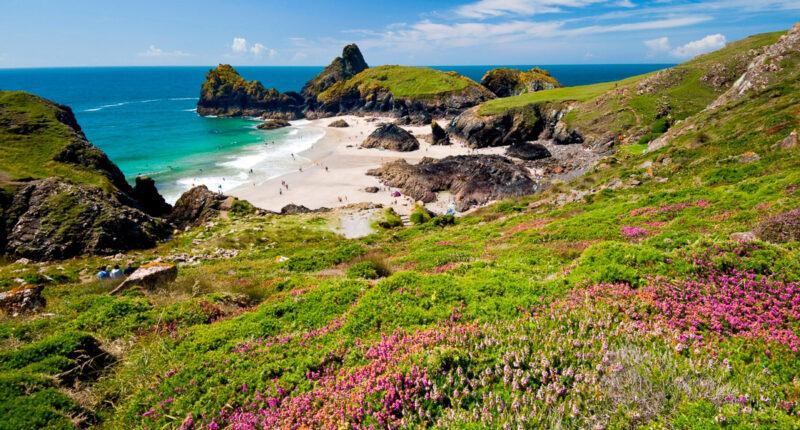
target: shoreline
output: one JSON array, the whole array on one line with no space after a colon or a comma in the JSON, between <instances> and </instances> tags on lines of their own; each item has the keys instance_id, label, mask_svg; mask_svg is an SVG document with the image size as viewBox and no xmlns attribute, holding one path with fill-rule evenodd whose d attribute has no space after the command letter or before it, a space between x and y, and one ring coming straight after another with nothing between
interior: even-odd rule
<instances>
[{"instance_id":1,"label":"shoreline","mask_svg":"<svg viewBox=\"0 0 800 430\"><path fill-rule=\"evenodd\" d=\"M404 195L398 198L390 196L395 189L384 187L376 177L365 175L368 170L380 167L383 163L405 158L409 163L418 163L423 157L442 158L453 155L465 155L477 152L457 143L447 146L434 146L420 138L430 132L430 126L401 126L418 138L420 148L415 151L405 152L360 148L360 144L380 123L394 121L395 118L379 117L367 122L368 117L345 115L313 120L296 128L318 128L324 131L324 135L305 150L296 154L301 165L296 171L286 173L249 185L244 185L231 189L228 194L248 201L257 207L276 212L288 204L304 205L310 209L343 207L351 204L362 203L380 204L386 207L391 207L400 214L408 214L413 209L414 201ZM438 201L424 205L438 215L447 212L451 206L449 196L441 192ZM479 154L503 154L505 147L477 149ZM332 128L327 125L337 119L344 119L350 126L346 128ZM364 189L372 186L380 188L377 193L368 193ZM282 185L283 181L288 185L288 189Z\"/></svg>"}]
</instances>

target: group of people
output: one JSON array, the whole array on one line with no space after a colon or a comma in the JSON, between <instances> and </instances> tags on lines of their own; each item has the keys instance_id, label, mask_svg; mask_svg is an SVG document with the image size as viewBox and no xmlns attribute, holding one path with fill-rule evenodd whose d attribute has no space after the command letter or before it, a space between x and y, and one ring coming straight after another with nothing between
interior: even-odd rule
<instances>
[{"instance_id":1,"label":"group of people","mask_svg":"<svg viewBox=\"0 0 800 430\"><path fill-rule=\"evenodd\" d=\"M110 272L106 266L101 267L97 274L97 278L102 280L105 279L119 279L124 276L128 276L133 273L137 269L129 262L127 266L124 270L118 265L114 265L114 267Z\"/></svg>"}]
</instances>

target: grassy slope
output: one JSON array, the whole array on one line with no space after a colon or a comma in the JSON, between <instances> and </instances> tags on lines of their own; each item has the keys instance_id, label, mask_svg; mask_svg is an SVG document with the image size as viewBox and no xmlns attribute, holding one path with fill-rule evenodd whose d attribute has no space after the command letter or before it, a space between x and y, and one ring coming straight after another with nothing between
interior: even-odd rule
<instances>
[{"instance_id":1,"label":"grassy slope","mask_svg":"<svg viewBox=\"0 0 800 430\"><path fill-rule=\"evenodd\" d=\"M393 93L395 97L414 98L429 98L460 91L472 85L477 85L474 81L454 73L450 73L422 67L388 65L367 69L345 82L339 82L319 95L319 99L323 101L329 100L353 88L357 88L363 95L373 89L387 89Z\"/></svg>"},{"instance_id":2,"label":"grassy slope","mask_svg":"<svg viewBox=\"0 0 800 430\"><path fill-rule=\"evenodd\" d=\"M83 169L70 164L53 161L54 157L64 149L70 142L79 139L69 127L59 122L55 117L57 108L54 104L36 96L23 92L0 91L0 120L5 124L0 129L0 141L3 149L0 153L0 181L11 181L28 178L43 178L53 176L65 177L76 183L85 183L99 186L109 190L111 186L107 178L89 169ZM6 128L11 125L25 123L37 125L37 130L27 134L10 133Z\"/></svg>"},{"instance_id":3,"label":"grassy slope","mask_svg":"<svg viewBox=\"0 0 800 430\"><path fill-rule=\"evenodd\" d=\"M240 256L182 268L177 282L167 292L105 297L111 286L97 281L78 282L78 271L101 264L99 259L74 260L39 268L13 264L0 267L0 282L8 288L18 276L34 282L47 275L54 279L44 290L53 318L3 320L0 330L0 397L9 423L72 425L64 416L79 416L82 407L95 410L97 422L108 428L176 428L191 414L194 423L248 419L237 407L253 402L271 414L289 414L313 428L334 427L358 417L358 409L374 410L365 423L471 428L513 426L521 416L542 427L589 428L602 423L608 428L717 428L722 421L732 428L798 428L798 353L790 344L727 325L714 332L701 308L696 333L664 326L660 319L676 306L660 309L658 274L685 289L708 268L693 263L701 260L721 270L744 270L782 282L800 282L800 242L775 245L760 243L743 258L727 243L730 233L749 230L765 218L800 206L800 152L771 152L770 146L800 125L796 105L800 84L797 67L784 69L782 82L719 111L701 113L684 124L695 124L660 151L646 154L621 151L603 161L606 166L540 195L502 202L442 228L429 223L407 229L383 231L363 239L344 240L327 231L327 220L315 214L287 217L236 217L208 229L196 229L136 258L143 260L196 249L238 248ZM59 372L64 351L44 349L55 340L64 345L81 338L78 332L90 333L123 359L99 381L88 383L80 404L52 388L45 376ZM614 191L606 190L561 206L552 202L568 188L586 190L616 178L641 180L640 187ZM394 268L395 274L380 280L347 277L347 269L365 258ZM259 306L237 314L215 312L227 294L243 294ZM293 392L277 409L263 398L276 395L276 386ZM792 333L800 333L797 319L780 320L764 327L783 324ZM441 395L425 397L421 372ZM715 299L722 288L717 280L701 296ZM738 156L751 151L761 156L755 163L740 163ZM764 290L746 297L770 297L773 305L783 295ZM652 161L652 175L669 179L661 184L640 164ZM19 345L33 358L18 365ZM33 403L18 390L22 385L40 401ZM730 314L745 319L748 306ZM275 262L278 255L291 257L287 263ZM393 391L397 402L384 402Z\"/></svg>"}]
</instances>

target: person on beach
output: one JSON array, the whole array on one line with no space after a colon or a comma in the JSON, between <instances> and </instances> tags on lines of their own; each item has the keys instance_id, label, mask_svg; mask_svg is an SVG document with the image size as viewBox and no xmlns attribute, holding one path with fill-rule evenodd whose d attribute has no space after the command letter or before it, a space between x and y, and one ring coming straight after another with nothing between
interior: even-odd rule
<instances>
[{"instance_id":1,"label":"person on beach","mask_svg":"<svg viewBox=\"0 0 800 430\"><path fill-rule=\"evenodd\" d=\"M279 188L279 195L280 195L284 194L282 192L282 188Z\"/></svg>"},{"instance_id":2,"label":"person on beach","mask_svg":"<svg viewBox=\"0 0 800 430\"><path fill-rule=\"evenodd\" d=\"M329 168L328 170L328 166L325 166L325 171L328 172Z\"/></svg>"}]
</instances>

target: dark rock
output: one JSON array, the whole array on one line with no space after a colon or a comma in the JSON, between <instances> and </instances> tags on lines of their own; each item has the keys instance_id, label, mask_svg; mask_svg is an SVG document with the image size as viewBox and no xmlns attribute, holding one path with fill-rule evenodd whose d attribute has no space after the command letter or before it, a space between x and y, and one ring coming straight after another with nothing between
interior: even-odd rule
<instances>
[{"instance_id":1,"label":"dark rock","mask_svg":"<svg viewBox=\"0 0 800 430\"><path fill-rule=\"evenodd\" d=\"M172 210L172 206L168 204L158 192L155 186L155 181L149 177L145 176L137 176L135 180L135 185L133 189L133 196L138 203L142 211L149 215L157 217L162 217L168 214Z\"/></svg>"},{"instance_id":2,"label":"dark rock","mask_svg":"<svg viewBox=\"0 0 800 430\"><path fill-rule=\"evenodd\" d=\"M46 301L41 295L44 286L39 285L34 285L32 286L24 286L15 288L9 291L0 293L0 311L9 316L15 317L27 313L33 313L46 306Z\"/></svg>"},{"instance_id":3,"label":"dark rock","mask_svg":"<svg viewBox=\"0 0 800 430\"><path fill-rule=\"evenodd\" d=\"M374 186L370 186L365 188L365 192L370 193L377 193L379 190L379 188Z\"/></svg>"},{"instance_id":4,"label":"dark rock","mask_svg":"<svg viewBox=\"0 0 800 430\"><path fill-rule=\"evenodd\" d=\"M389 150L399 151L403 152L412 151L419 149L419 143L416 138L407 131L393 124L382 124L360 145L365 148L381 148Z\"/></svg>"},{"instance_id":5,"label":"dark rock","mask_svg":"<svg viewBox=\"0 0 800 430\"><path fill-rule=\"evenodd\" d=\"M542 145L537 143L522 142L510 145L506 151L506 155L509 156L525 160L537 160L553 156L548 149Z\"/></svg>"},{"instance_id":6,"label":"dark rock","mask_svg":"<svg viewBox=\"0 0 800 430\"><path fill-rule=\"evenodd\" d=\"M290 204L283 207L280 212L281 215L289 215L311 213L322 213L330 211L330 209L324 207L316 209L310 209L302 205Z\"/></svg>"},{"instance_id":7,"label":"dark rock","mask_svg":"<svg viewBox=\"0 0 800 430\"><path fill-rule=\"evenodd\" d=\"M144 265L138 268L118 286L108 294L115 295L133 286L137 286L149 289L153 289L162 287L172 282L174 282L178 274L178 269L175 265L157 262L153 262Z\"/></svg>"},{"instance_id":8,"label":"dark rock","mask_svg":"<svg viewBox=\"0 0 800 430\"><path fill-rule=\"evenodd\" d=\"M304 86L301 92L304 97L312 98L316 98L317 95L326 90L338 82L346 81L362 71L368 68L368 66L356 44L351 44L344 47L341 57L337 57L319 74L307 82Z\"/></svg>"},{"instance_id":9,"label":"dark rock","mask_svg":"<svg viewBox=\"0 0 800 430\"><path fill-rule=\"evenodd\" d=\"M388 182L390 186L400 188L401 192L423 202L432 202L436 200L436 193L442 191L450 191L455 197L457 211L464 211L472 205L512 196L520 196L534 193L536 184L527 169L514 163L506 157L495 155L464 155L448 157L440 160L425 158L418 164L412 165L403 160L399 160L387 163L377 169L370 170L367 174L379 177Z\"/></svg>"},{"instance_id":10,"label":"dark rock","mask_svg":"<svg viewBox=\"0 0 800 430\"><path fill-rule=\"evenodd\" d=\"M349 127L349 124L343 119L337 119L339 120L335 120L328 124L328 127L339 128L345 128Z\"/></svg>"},{"instance_id":11,"label":"dark rock","mask_svg":"<svg viewBox=\"0 0 800 430\"><path fill-rule=\"evenodd\" d=\"M466 142L469 147L476 148L501 146L535 140L539 138L552 138L556 144L580 143L584 140L577 131L570 129L560 120L569 110L569 105L559 105L555 107L549 108L539 104L532 104L520 108L510 109L502 114L492 115L481 115L478 107L471 108L452 120L448 129L448 133L451 139L455 137Z\"/></svg>"},{"instance_id":12,"label":"dark rock","mask_svg":"<svg viewBox=\"0 0 800 430\"><path fill-rule=\"evenodd\" d=\"M187 227L200 225L218 216L226 201L233 198L220 194L211 192L204 184L193 188L183 194L176 203L172 211L167 218L169 222L181 229L186 229Z\"/></svg>"},{"instance_id":13,"label":"dark rock","mask_svg":"<svg viewBox=\"0 0 800 430\"><path fill-rule=\"evenodd\" d=\"M436 122L434 120L431 124L431 131L432 129L431 138L431 143L434 145L450 145L451 143L446 131Z\"/></svg>"},{"instance_id":14,"label":"dark rock","mask_svg":"<svg viewBox=\"0 0 800 430\"><path fill-rule=\"evenodd\" d=\"M296 93L281 93L274 89L266 89L259 81L245 81L234 68L226 64L220 64L217 68L210 70L201 88L201 95L198 102L197 113L203 116L211 115L228 117L243 116L259 116L266 115L278 117L285 120L293 120L303 117L301 109L304 102L302 96Z\"/></svg>"},{"instance_id":15,"label":"dark rock","mask_svg":"<svg viewBox=\"0 0 800 430\"><path fill-rule=\"evenodd\" d=\"M548 71L537 68L524 72L517 69L503 68L489 70L480 83L499 97L506 97L544 90L558 88L562 86L558 81L551 76Z\"/></svg>"},{"instance_id":16,"label":"dark rock","mask_svg":"<svg viewBox=\"0 0 800 430\"><path fill-rule=\"evenodd\" d=\"M261 130L272 130L280 128L287 127L291 125L288 121L281 119L272 119L265 122L258 125L257 124L257 128Z\"/></svg>"},{"instance_id":17,"label":"dark rock","mask_svg":"<svg viewBox=\"0 0 800 430\"><path fill-rule=\"evenodd\" d=\"M163 222L148 215L141 211L118 202L111 196L95 186L74 184L66 179L53 177L28 183L19 188L7 213L11 221L6 250L11 254L37 260L63 259L85 254L115 254L123 251L153 247L158 241L167 238L172 229Z\"/></svg>"}]
</instances>

